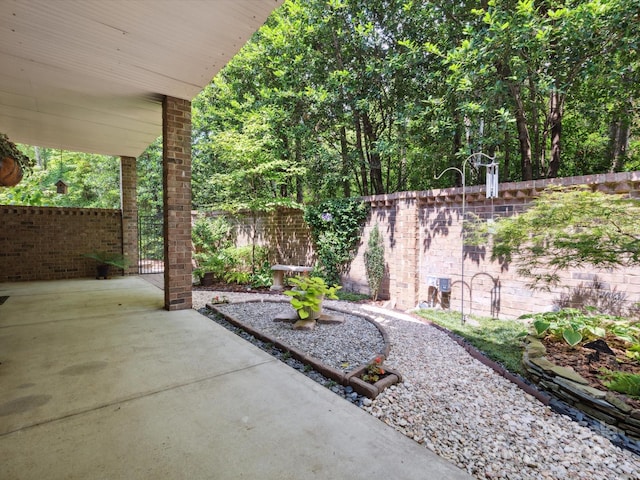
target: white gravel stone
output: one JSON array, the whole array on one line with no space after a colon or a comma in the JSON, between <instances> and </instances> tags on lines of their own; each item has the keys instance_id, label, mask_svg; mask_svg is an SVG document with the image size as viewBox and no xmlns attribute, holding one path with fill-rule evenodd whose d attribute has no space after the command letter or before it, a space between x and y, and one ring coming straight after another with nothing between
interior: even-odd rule
<instances>
[{"instance_id":1,"label":"white gravel stone","mask_svg":"<svg viewBox=\"0 0 640 480\"><path fill-rule=\"evenodd\" d=\"M384 363L404 375L404 383L385 390L376 399L362 407L367 412L467 471L477 479L605 479L640 480L640 457L613 445L606 439L562 415L557 414L475 359L444 333L419 321L413 322L388 316L380 319L391 340L391 353ZM343 362L357 363L368 360L372 352L357 353L361 349L375 349L377 344L372 340L377 334L356 318L348 317L343 327L329 326L334 329L320 340L309 342L309 338L299 337L297 347L314 355L322 355L327 364L340 367ZM200 308L215 295L225 295L232 302L245 300L247 295L222 292L194 292L194 308ZM247 304L245 314L253 318L256 326L269 322L268 315L256 314L257 305ZM326 302L344 308L350 305L340 302ZM274 300L274 295L264 295L265 300Z\"/></svg>"}]
</instances>

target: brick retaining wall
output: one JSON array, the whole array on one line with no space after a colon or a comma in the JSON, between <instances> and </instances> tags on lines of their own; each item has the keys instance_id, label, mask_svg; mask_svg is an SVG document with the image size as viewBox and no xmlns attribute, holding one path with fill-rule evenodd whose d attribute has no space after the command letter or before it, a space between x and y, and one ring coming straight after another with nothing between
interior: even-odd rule
<instances>
[{"instance_id":1,"label":"brick retaining wall","mask_svg":"<svg viewBox=\"0 0 640 480\"><path fill-rule=\"evenodd\" d=\"M120 210L64 208L18 206L0 206L0 282L12 281L47 280L89 277L95 277L96 260L85 258L83 254L99 251L114 253L122 253L122 219Z\"/></svg>"}]
</instances>

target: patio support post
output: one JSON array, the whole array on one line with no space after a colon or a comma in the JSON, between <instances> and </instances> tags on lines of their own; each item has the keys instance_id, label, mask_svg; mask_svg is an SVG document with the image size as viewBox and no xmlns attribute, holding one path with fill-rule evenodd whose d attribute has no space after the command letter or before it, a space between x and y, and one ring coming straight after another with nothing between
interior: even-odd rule
<instances>
[{"instance_id":1,"label":"patio support post","mask_svg":"<svg viewBox=\"0 0 640 480\"><path fill-rule=\"evenodd\" d=\"M164 277L165 309L170 310L190 309L192 305L191 224L191 101L166 96L163 100L163 171L164 257L165 264Z\"/></svg>"},{"instance_id":2,"label":"patio support post","mask_svg":"<svg viewBox=\"0 0 640 480\"><path fill-rule=\"evenodd\" d=\"M122 252L128 262L129 266L124 274L133 275L138 274L138 215L136 190L137 184L136 157L130 157L122 156L120 159L120 185L121 199L122 221Z\"/></svg>"}]
</instances>

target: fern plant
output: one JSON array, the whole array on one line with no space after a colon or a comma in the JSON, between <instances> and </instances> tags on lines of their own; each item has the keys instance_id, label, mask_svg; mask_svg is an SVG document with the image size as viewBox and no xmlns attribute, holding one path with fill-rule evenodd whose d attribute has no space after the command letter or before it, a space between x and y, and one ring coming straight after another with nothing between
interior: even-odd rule
<instances>
[{"instance_id":1,"label":"fern plant","mask_svg":"<svg viewBox=\"0 0 640 480\"><path fill-rule=\"evenodd\" d=\"M636 398L640 398L640 375L626 372L617 371L603 370L601 376L605 381L605 385L611 390Z\"/></svg>"}]
</instances>

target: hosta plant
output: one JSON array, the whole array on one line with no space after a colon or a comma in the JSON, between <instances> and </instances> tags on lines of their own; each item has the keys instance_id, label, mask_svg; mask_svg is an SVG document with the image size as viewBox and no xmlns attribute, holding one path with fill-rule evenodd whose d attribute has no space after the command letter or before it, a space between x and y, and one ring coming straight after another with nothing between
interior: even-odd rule
<instances>
[{"instance_id":1,"label":"hosta plant","mask_svg":"<svg viewBox=\"0 0 640 480\"><path fill-rule=\"evenodd\" d=\"M605 336L606 332L601 318L587 314L577 309L568 308L553 312L549 312L527 315L521 317L534 319L532 324L537 335L541 337L549 335L558 340L563 340L573 348L582 342Z\"/></svg>"},{"instance_id":2,"label":"hosta plant","mask_svg":"<svg viewBox=\"0 0 640 480\"><path fill-rule=\"evenodd\" d=\"M313 313L320 314L322 302L324 298L333 299L338 299L336 292L342 287L335 285L329 287L322 278L313 276L300 276L289 279L289 283L296 288L283 292L287 295L291 297L291 305L296 311L301 320L308 319Z\"/></svg>"}]
</instances>

